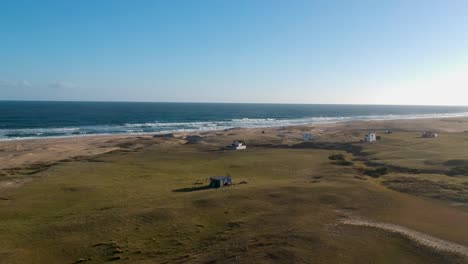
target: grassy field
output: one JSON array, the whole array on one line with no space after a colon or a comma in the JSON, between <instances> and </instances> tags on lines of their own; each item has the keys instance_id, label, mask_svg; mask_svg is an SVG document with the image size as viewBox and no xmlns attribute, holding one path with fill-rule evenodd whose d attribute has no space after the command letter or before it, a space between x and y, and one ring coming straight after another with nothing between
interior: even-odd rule
<instances>
[{"instance_id":1,"label":"grassy field","mask_svg":"<svg viewBox=\"0 0 468 264\"><path fill-rule=\"evenodd\" d=\"M367 177L355 168L359 162L351 166L336 165L327 158L333 154L345 154L350 161L355 158L351 154L335 150L254 147L242 152L226 152L218 150L216 140L187 145L161 144L157 141L143 140L141 149L128 151L116 151L89 159L62 162L34 175L35 179L22 187L4 194L0 204L0 263L100 263L110 261L118 263L466 263L462 257L436 251L413 242L403 236L371 228L337 225L344 211L375 220L399 224L444 239L468 246L468 212L462 208L452 206L443 200L427 198L422 194L413 195L387 188L381 183L404 175L394 173L378 178ZM396 133L375 144L360 145L371 160L393 165L446 170L445 161L463 159L464 147L468 138L467 134L451 134L436 140L422 140L412 133ZM206 189L207 177L226 174L232 175L235 186L217 189ZM464 176L452 177L436 174L427 179L433 181L448 181L458 186L465 182ZM426 179L423 174L408 176Z\"/></svg>"},{"instance_id":2,"label":"grassy field","mask_svg":"<svg viewBox=\"0 0 468 264\"><path fill-rule=\"evenodd\" d=\"M400 132L381 136L383 140L375 144L361 144L367 161L389 167L393 173L383 178L385 185L396 190L428 197L450 201L454 204L458 204L465 208L468 203L468 158L466 149L468 148L468 133L448 133L442 134L438 139L429 139L421 138L419 133L406 133Z\"/></svg>"},{"instance_id":3,"label":"grassy field","mask_svg":"<svg viewBox=\"0 0 468 264\"><path fill-rule=\"evenodd\" d=\"M468 133L447 133L441 134L439 138L433 139L422 138L420 133L397 132L399 133L387 134L382 135L382 141L377 144L365 144L365 152L373 158L385 163L405 167L417 169L436 170L447 171L456 167L468 167L468 160L466 148L468 150Z\"/></svg>"}]
</instances>

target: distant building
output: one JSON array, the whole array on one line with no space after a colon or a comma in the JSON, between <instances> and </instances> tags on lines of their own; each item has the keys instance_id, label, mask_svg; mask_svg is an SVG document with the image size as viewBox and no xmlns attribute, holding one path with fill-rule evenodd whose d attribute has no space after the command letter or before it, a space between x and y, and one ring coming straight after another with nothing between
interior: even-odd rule
<instances>
[{"instance_id":1,"label":"distant building","mask_svg":"<svg viewBox=\"0 0 468 264\"><path fill-rule=\"evenodd\" d=\"M367 142L373 142L377 141L377 137L375 133L369 133L365 135L364 141Z\"/></svg>"},{"instance_id":2,"label":"distant building","mask_svg":"<svg viewBox=\"0 0 468 264\"><path fill-rule=\"evenodd\" d=\"M309 141L313 139L313 135L310 133L303 133L303 140L305 141Z\"/></svg>"},{"instance_id":3,"label":"distant building","mask_svg":"<svg viewBox=\"0 0 468 264\"><path fill-rule=\"evenodd\" d=\"M243 150L247 148L247 146L246 146L244 141L238 140L234 141L233 143L226 147L226 149L231 150Z\"/></svg>"},{"instance_id":4,"label":"distant building","mask_svg":"<svg viewBox=\"0 0 468 264\"><path fill-rule=\"evenodd\" d=\"M231 176L213 176L215 177L210 177L210 188L217 188L225 186L229 186L232 185L232 181Z\"/></svg>"},{"instance_id":5,"label":"distant building","mask_svg":"<svg viewBox=\"0 0 468 264\"><path fill-rule=\"evenodd\" d=\"M430 131L426 131L428 132L424 132L422 135L423 138L438 138L438 134L434 132Z\"/></svg>"}]
</instances>

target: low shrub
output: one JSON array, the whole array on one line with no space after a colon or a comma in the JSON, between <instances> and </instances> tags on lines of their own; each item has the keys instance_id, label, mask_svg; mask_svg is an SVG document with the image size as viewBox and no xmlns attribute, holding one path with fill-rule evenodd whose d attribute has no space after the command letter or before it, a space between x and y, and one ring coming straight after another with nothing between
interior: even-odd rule
<instances>
[{"instance_id":1,"label":"low shrub","mask_svg":"<svg viewBox=\"0 0 468 264\"><path fill-rule=\"evenodd\" d=\"M330 161L331 160L338 161L344 161L345 159L344 155L342 154L336 154L329 156Z\"/></svg>"},{"instance_id":2,"label":"low shrub","mask_svg":"<svg viewBox=\"0 0 468 264\"><path fill-rule=\"evenodd\" d=\"M446 173L449 176L458 176L456 175L468 176L468 167L455 167L451 169Z\"/></svg>"},{"instance_id":3,"label":"low shrub","mask_svg":"<svg viewBox=\"0 0 468 264\"><path fill-rule=\"evenodd\" d=\"M370 176L376 178L387 174L391 172L390 171L388 168L384 167L382 168L380 168L372 170L366 170L364 173L365 175Z\"/></svg>"},{"instance_id":4,"label":"low shrub","mask_svg":"<svg viewBox=\"0 0 468 264\"><path fill-rule=\"evenodd\" d=\"M336 163L337 165L346 166L352 166L353 164L353 162L344 160L340 161L337 161Z\"/></svg>"}]
</instances>

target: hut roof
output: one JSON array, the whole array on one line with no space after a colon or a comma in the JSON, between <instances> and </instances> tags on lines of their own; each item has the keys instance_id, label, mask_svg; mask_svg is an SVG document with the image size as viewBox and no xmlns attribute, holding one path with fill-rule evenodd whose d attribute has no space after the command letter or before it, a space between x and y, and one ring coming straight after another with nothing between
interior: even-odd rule
<instances>
[{"instance_id":1,"label":"hut roof","mask_svg":"<svg viewBox=\"0 0 468 264\"><path fill-rule=\"evenodd\" d=\"M225 179L229 179L231 177L229 176L214 176L209 178L211 179L209 180L216 180L220 181Z\"/></svg>"}]
</instances>

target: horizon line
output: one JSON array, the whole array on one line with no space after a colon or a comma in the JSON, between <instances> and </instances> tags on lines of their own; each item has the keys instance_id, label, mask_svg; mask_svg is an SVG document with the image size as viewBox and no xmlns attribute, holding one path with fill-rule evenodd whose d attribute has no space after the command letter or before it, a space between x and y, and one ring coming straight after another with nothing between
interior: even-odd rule
<instances>
[{"instance_id":1,"label":"horizon line","mask_svg":"<svg viewBox=\"0 0 468 264\"><path fill-rule=\"evenodd\" d=\"M0 102L62 102L66 103L67 102L76 103L80 102L84 103L88 102L93 103L153 103L190 104L245 104L274 105L338 105L361 106L421 106L444 107L468 107L468 105L460 105L426 104L389 104L355 103L289 103L267 102L257 102L259 103L251 102L203 102L181 101L130 101L118 100L114 101L92 100L43 100L21 99L8 99L6 100L0 99Z\"/></svg>"}]
</instances>

